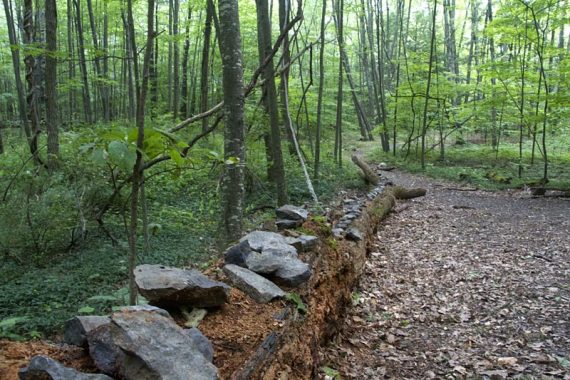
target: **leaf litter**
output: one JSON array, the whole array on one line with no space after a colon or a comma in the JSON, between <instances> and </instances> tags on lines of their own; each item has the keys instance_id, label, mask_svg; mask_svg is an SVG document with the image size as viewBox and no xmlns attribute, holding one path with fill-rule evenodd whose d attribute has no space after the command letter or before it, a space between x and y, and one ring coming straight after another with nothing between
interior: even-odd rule
<instances>
[{"instance_id":1,"label":"leaf litter","mask_svg":"<svg viewBox=\"0 0 570 380\"><path fill-rule=\"evenodd\" d=\"M481 191L463 191L420 177L391 171L386 177L399 185L428 188L428 195L399 205L379 229L358 288L340 333L321 353L323 366L339 371L337 378L360 379L396 378L401 379L570 379L570 201L557 198L534 198L522 191L487 192Z\"/></svg>"}]
</instances>

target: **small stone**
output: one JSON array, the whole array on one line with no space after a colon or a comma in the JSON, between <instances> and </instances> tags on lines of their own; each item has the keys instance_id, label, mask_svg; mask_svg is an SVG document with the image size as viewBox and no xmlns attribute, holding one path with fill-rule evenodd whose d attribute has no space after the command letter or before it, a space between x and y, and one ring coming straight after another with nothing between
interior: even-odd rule
<instances>
[{"instance_id":1,"label":"small stone","mask_svg":"<svg viewBox=\"0 0 570 380\"><path fill-rule=\"evenodd\" d=\"M57 361L43 355L39 355L33 357L27 367L20 369L18 375L20 380L43 380L47 379L56 380L111 380L113 379L103 374L90 374L78 372L74 369L66 367Z\"/></svg>"},{"instance_id":2,"label":"small stone","mask_svg":"<svg viewBox=\"0 0 570 380\"><path fill-rule=\"evenodd\" d=\"M250 270L256 273L266 274L270 274L275 272L282 267L285 260L290 258L292 259L296 259L296 257L288 255L284 255L279 252L275 251L267 251L262 253L254 252L250 255L246 261L246 267Z\"/></svg>"},{"instance_id":3,"label":"small stone","mask_svg":"<svg viewBox=\"0 0 570 380\"><path fill-rule=\"evenodd\" d=\"M115 377L117 370L117 363L121 361L124 355L124 354L115 344L111 335L110 324L102 325L88 333L87 337L89 348L89 353L96 367L102 372Z\"/></svg>"},{"instance_id":4,"label":"small stone","mask_svg":"<svg viewBox=\"0 0 570 380\"><path fill-rule=\"evenodd\" d=\"M253 271L230 264L223 267L223 271L233 285L247 294L257 302L260 303L266 303L276 298L281 298L285 296L285 292L269 280L253 272Z\"/></svg>"},{"instance_id":5,"label":"small stone","mask_svg":"<svg viewBox=\"0 0 570 380\"><path fill-rule=\"evenodd\" d=\"M305 252L310 251L316 247L318 243L319 239L315 236L307 235L302 235L298 238L301 242L302 246L302 251Z\"/></svg>"},{"instance_id":6,"label":"small stone","mask_svg":"<svg viewBox=\"0 0 570 380\"><path fill-rule=\"evenodd\" d=\"M277 219L275 223L278 230L282 230L292 228L296 228L302 225L303 221L301 220Z\"/></svg>"},{"instance_id":7,"label":"small stone","mask_svg":"<svg viewBox=\"0 0 570 380\"><path fill-rule=\"evenodd\" d=\"M119 311L126 312L137 312L142 311L152 313L156 313L163 316L170 318L171 318L171 316L168 311L165 310L161 308L151 305L128 305L130 306L125 306L119 307Z\"/></svg>"},{"instance_id":8,"label":"small stone","mask_svg":"<svg viewBox=\"0 0 570 380\"><path fill-rule=\"evenodd\" d=\"M248 241L245 240L227 249L224 253L224 260L226 264L232 264L241 266L245 266L245 261L247 257L253 250L252 250Z\"/></svg>"},{"instance_id":9,"label":"small stone","mask_svg":"<svg viewBox=\"0 0 570 380\"><path fill-rule=\"evenodd\" d=\"M110 319L105 316L77 316L66 321L64 328L64 339L65 343L82 347L87 346L87 334L91 331L102 325L110 323Z\"/></svg>"},{"instance_id":10,"label":"small stone","mask_svg":"<svg viewBox=\"0 0 570 380\"><path fill-rule=\"evenodd\" d=\"M344 230L343 228L337 227L333 229L332 228L332 233L335 238L339 238L343 236Z\"/></svg>"},{"instance_id":11,"label":"small stone","mask_svg":"<svg viewBox=\"0 0 570 380\"><path fill-rule=\"evenodd\" d=\"M285 205L275 210L277 218L282 219L295 220L299 220L303 222L307 220L308 216L308 211L305 209L297 206L291 205Z\"/></svg>"},{"instance_id":12,"label":"small stone","mask_svg":"<svg viewBox=\"0 0 570 380\"><path fill-rule=\"evenodd\" d=\"M309 265L297 259L288 259L284 264L273 276L276 283L291 287L296 287L307 281L311 275L311 271Z\"/></svg>"},{"instance_id":13,"label":"small stone","mask_svg":"<svg viewBox=\"0 0 570 380\"><path fill-rule=\"evenodd\" d=\"M356 241L360 241L363 240L363 236L361 231L355 227L352 227L348 229L346 233L346 238L350 240Z\"/></svg>"}]
</instances>

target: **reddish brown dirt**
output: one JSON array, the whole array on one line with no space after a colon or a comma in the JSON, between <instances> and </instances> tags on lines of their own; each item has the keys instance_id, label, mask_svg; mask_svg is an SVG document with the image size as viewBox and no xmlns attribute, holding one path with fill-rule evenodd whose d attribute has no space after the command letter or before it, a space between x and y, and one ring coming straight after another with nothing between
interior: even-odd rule
<instances>
[{"instance_id":1,"label":"reddish brown dirt","mask_svg":"<svg viewBox=\"0 0 570 380\"><path fill-rule=\"evenodd\" d=\"M2 340L0 343L0 379L5 380L18 380L18 370L22 367L26 366L32 357L36 355L45 355L61 362L65 365L76 369L83 372L94 372L96 369L88 356L83 349L76 347L41 341L17 342Z\"/></svg>"}]
</instances>

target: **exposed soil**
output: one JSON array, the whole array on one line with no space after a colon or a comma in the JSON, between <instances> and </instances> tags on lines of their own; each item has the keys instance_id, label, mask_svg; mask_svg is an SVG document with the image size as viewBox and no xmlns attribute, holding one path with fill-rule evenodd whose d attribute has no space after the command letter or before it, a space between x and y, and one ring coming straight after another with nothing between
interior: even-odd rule
<instances>
[{"instance_id":1,"label":"exposed soil","mask_svg":"<svg viewBox=\"0 0 570 380\"><path fill-rule=\"evenodd\" d=\"M379 229L359 285L353 296L353 306L348 312L342 332L321 354L328 378L334 377L336 370L342 378L361 379L396 378L400 379L459 378L503 379L508 378L533 379L570 378L570 200L559 198L533 198L524 191L502 192L460 191L452 185L438 183L421 177L392 172L385 175L395 183L409 187L421 186L428 189L428 196L401 203Z\"/></svg>"}]
</instances>

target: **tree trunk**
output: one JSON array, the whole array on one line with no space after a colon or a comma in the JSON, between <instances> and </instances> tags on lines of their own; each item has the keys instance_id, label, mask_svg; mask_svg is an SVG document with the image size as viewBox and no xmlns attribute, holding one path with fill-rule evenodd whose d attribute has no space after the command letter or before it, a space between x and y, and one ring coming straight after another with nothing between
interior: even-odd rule
<instances>
[{"instance_id":1,"label":"tree trunk","mask_svg":"<svg viewBox=\"0 0 570 380\"><path fill-rule=\"evenodd\" d=\"M26 55L24 60L26 68L27 96L27 108L31 125L31 135L29 144L31 153L36 164L43 165L39 155L38 146L38 140L40 132L38 109L37 108L37 85L35 82L36 58L30 53ZM24 0L24 10L23 27L25 35L24 43L28 45L34 43L34 35L33 2L32 0Z\"/></svg>"},{"instance_id":2,"label":"tree trunk","mask_svg":"<svg viewBox=\"0 0 570 380\"><path fill-rule=\"evenodd\" d=\"M272 162L272 177L275 182L277 190L277 202L279 206L287 203L288 198L284 166L281 145L281 141L278 110L277 93L274 79L275 75L273 62L270 58L268 63L263 70L262 75L264 81L265 93L265 99L270 121L270 131ZM266 0L256 0L258 44L260 59L263 63L272 51L268 1Z\"/></svg>"},{"instance_id":3,"label":"tree trunk","mask_svg":"<svg viewBox=\"0 0 570 380\"><path fill-rule=\"evenodd\" d=\"M204 37L202 49L201 68L200 91L200 112L202 113L208 110L208 95L209 69L209 59L211 40L211 35L213 15L214 10L211 1L207 1L206 8L206 18L204 30ZM204 118L202 121L202 132L208 131L208 118Z\"/></svg>"},{"instance_id":4,"label":"tree trunk","mask_svg":"<svg viewBox=\"0 0 570 380\"><path fill-rule=\"evenodd\" d=\"M428 108L430 90L431 82L431 77L434 60L435 52L436 28L436 20L437 0L434 0L433 6L432 25L430 47L430 54L428 68L428 73L423 114L421 136L421 163L422 169L425 169L426 138L427 130Z\"/></svg>"},{"instance_id":5,"label":"tree trunk","mask_svg":"<svg viewBox=\"0 0 570 380\"><path fill-rule=\"evenodd\" d=\"M190 1L188 4L188 13L186 26L185 33L185 41L183 49L182 68L181 95L180 112L183 118L187 118L189 116L187 110L188 112L188 66L190 43L190 24L192 13L192 7Z\"/></svg>"},{"instance_id":6,"label":"tree trunk","mask_svg":"<svg viewBox=\"0 0 570 380\"><path fill-rule=\"evenodd\" d=\"M76 30L78 41L78 53L79 63L83 86L82 92L83 98L83 102L84 118L87 123L91 123L93 119L91 108L91 100L89 88L88 75L85 54L85 44L83 34L81 5L81 0L73 0L76 10L76 14L75 18L76 24Z\"/></svg>"},{"instance_id":7,"label":"tree trunk","mask_svg":"<svg viewBox=\"0 0 570 380\"><path fill-rule=\"evenodd\" d=\"M342 167L342 127L343 105L343 87L344 79L342 59L339 59L338 72L337 106L336 112L335 133L335 137L334 158L340 167ZM341 51L340 47L344 45L344 0L339 0L336 7L337 27L337 40L339 48L339 56Z\"/></svg>"},{"instance_id":8,"label":"tree trunk","mask_svg":"<svg viewBox=\"0 0 570 380\"><path fill-rule=\"evenodd\" d=\"M147 38L143 64L142 79L142 83L136 87L138 96L136 111L136 124L138 133L136 143L137 148L135 165L133 166L130 212L129 239L129 246L130 250L129 259L129 303L132 305L136 304L137 292L137 288L134 279L134 270L136 266L137 252L137 231L139 190L142 178L144 178L143 160L142 151L144 143L145 109L149 78L149 69L153 46L154 30L153 24L154 20L154 0L148 0L147 17ZM134 37L134 27L132 13L132 0L128 0L127 10L129 23L129 34ZM134 58L136 59L136 46L133 45Z\"/></svg>"},{"instance_id":9,"label":"tree trunk","mask_svg":"<svg viewBox=\"0 0 570 380\"><path fill-rule=\"evenodd\" d=\"M238 0L218 0L220 28L219 46L222 59L224 100L224 157L226 161L225 170L221 188L222 194L222 232L225 242L237 240L241 237L242 231L243 202L245 194L244 179L245 155L244 97L243 72L238 6Z\"/></svg>"},{"instance_id":10,"label":"tree trunk","mask_svg":"<svg viewBox=\"0 0 570 380\"><path fill-rule=\"evenodd\" d=\"M95 22L94 14L92 4L92 0L87 0L87 5L90 25L93 43L93 45L97 53L93 61L94 66L97 77L97 86L100 95L103 114L103 120L106 122L110 121L110 105L108 91L108 87L105 81L105 77L101 65L99 56L100 52L99 42ZM105 49L102 56L104 57L108 54Z\"/></svg>"},{"instance_id":11,"label":"tree trunk","mask_svg":"<svg viewBox=\"0 0 570 380\"><path fill-rule=\"evenodd\" d=\"M17 48L18 44L17 35L15 29L15 22L9 0L3 0L3 3L6 17L6 21L8 30L9 42L12 47L11 49L11 55L17 94L18 98L18 107L21 125L28 140L31 140L31 133L27 115L26 114L26 104L24 87L21 78L19 49Z\"/></svg>"},{"instance_id":12,"label":"tree trunk","mask_svg":"<svg viewBox=\"0 0 570 380\"><path fill-rule=\"evenodd\" d=\"M179 14L180 0L174 0L173 17L173 34L174 38L173 45L173 82L172 86L173 98L173 104L172 108L173 112L173 118L176 120L178 117L180 98L180 89L179 66L179 45L178 41L179 27Z\"/></svg>"},{"instance_id":13,"label":"tree trunk","mask_svg":"<svg viewBox=\"0 0 570 380\"><path fill-rule=\"evenodd\" d=\"M319 70L319 84L317 110L317 121L315 141L314 172L314 179L318 182L320 167L320 152L321 140L322 118L323 90L324 92L324 57L326 24L325 25L326 17L326 0L323 0L322 3L320 38Z\"/></svg>"},{"instance_id":14,"label":"tree trunk","mask_svg":"<svg viewBox=\"0 0 570 380\"><path fill-rule=\"evenodd\" d=\"M57 80L57 15L56 0L45 0L46 26L46 40L47 46L45 76L46 102L46 121L47 143L47 160L48 170L53 171L57 168L59 152L57 94L56 88Z\"/></svg>"}]
</instances>

